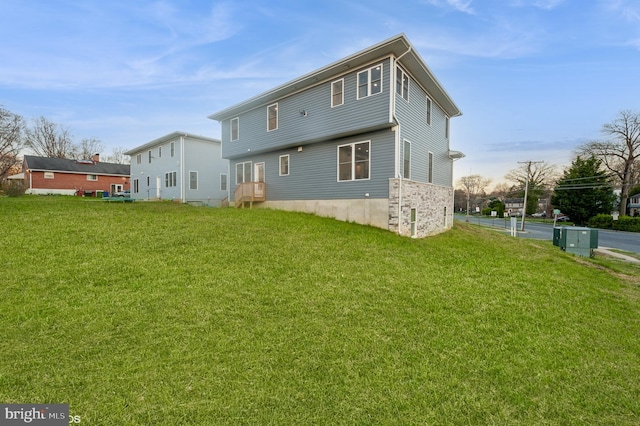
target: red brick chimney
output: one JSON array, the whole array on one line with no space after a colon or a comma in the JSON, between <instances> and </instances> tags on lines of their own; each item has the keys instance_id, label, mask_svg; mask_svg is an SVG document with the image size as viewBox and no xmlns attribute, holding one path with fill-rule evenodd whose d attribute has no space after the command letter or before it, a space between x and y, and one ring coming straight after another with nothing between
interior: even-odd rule
<instances>
[{"instance_id":1,"label":"red brick chimney","mask_svg":"<svg viewBox=\"0 0 640 426\"><path fill-rule=\"evenodd\" d=\"M98 163L99 161L100 154L98 153L95 154L91 157L93 158L91 158L94 163Z\"/></svg>"}]
</instances>

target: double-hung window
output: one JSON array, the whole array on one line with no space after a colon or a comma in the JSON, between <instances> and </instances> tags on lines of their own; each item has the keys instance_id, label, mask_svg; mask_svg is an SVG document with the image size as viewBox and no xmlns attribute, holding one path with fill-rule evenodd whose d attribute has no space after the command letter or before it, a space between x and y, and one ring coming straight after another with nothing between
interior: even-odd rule
<instances>
[{"instance_id":1,"label":"double-hung window","mask_svg":"<svg viewBox=\"0 0 640 426\"><path fill-rule=\"evenodd\" d=\"M383 65L379 64L364 71L359 72L357 80L358 82L358 99L362 98L382 92L382 75Z\"/></svg>"},{"instance_id":2,"label":"double-hung window","mask_svg":"<svg viewBox=\"0 0 640 426\"><path fill-rule=\"evenodd\" d=\"M370 163L370 141L362 142L338 146L338 181L347 181L369 179Z\"/></svg>"},{"instance_id":3,"label":"double-hung window","mask_svg":"<svg viewBox=\"0 0 640 426\"><path fill-rule=\"evenodd\" d=\"M398 67L396 75L396 93L400 96L407 101L409 100L409 77L402 69Z\"/></svg>"},{"instance_id":4,"label":"double-hung window","mask_svg":"<svg viewBox=\"0 0 640 426\"><path fill-rule=\"evenodd\" d=\"M192 190L197 190L198 188L198 172L196 171L190 171L189 174L189 189Z\"/></svg>"},{"instance_id":5,"label":"double-hung window","mask_svg":"<svg viewBox=\"0 0 640 426\"><path fill-rule=\"evenodd\" d=\"M289 174L289 166L290 156L291 155L287 154L285 155L281 155L279 158L279 175L282 176L288 176Z\"/></svg>"},{"instance_id":6,"label":"double-hung window","mask_svg":"<svg viewBox=\"0 0 640 426\"><path fill-rule=\"evenodd\" d=\"M446 117L445 118L445 138L448 139L449 139L450 133L450 121L448 116Z\"/></svg>"},{"instance_id":7,"label":"double-hung window","mask_svg":"<svg viewBox=\"0 0 640 426\"><path fill-rule=\"evenodd\" d=\"M268 128L267 126L268 131L272 131L277 129L278 127L278 105L277 103L268 106L268 112L267 110L268 120Z\"/></svg>"},{"instance_id":8,"label":"double-hung window","mask_svg":"<svg viewBox=\"0 0 640 426\"><path fill-rule=\"evenodd\" d=\"M344 78L339 80L335 81L331 84L331 108L342 105L344 102Z\"/></svg>"},{"instance_id":9,"label":"double-hung window","mask_svg":"<svg viewBox=\"0 0 640 426\"><path fill-rule=\"evenodd\" d=\"M227 191L227 174L220 174L220 190L223 191Z\"/></svg>"},{"instance_id":10,"label":"double-hung window","mask_svg":"<svg viewBox=\"0 0 640 426\"><path fill-rule=\"evenodd\" d=\"M239 118L236 117L231 120L230 131L230 139L231 141L235 141L239 139Z\"/></svg>"},{"instance_id":11,"label":"double-hung window","mask_svg":"<svg viewBox=\"0 0 640 426\"><path fill-rule=\"evenodd\" d=\"M173 142L171 142L170 147L170 156L173 157L174 157L175 153L175 143Z\"/></svg>"},{"instance_id":12,"label":"double-hung window","mask_svg":"<svg viewBox=\"0 0 640 426\"><path fill-rule=\"evenodd\" d=\"M410 179L411 177L411 143L405 139L403 150L403 178Z\"/></svg>"}]
</instances>

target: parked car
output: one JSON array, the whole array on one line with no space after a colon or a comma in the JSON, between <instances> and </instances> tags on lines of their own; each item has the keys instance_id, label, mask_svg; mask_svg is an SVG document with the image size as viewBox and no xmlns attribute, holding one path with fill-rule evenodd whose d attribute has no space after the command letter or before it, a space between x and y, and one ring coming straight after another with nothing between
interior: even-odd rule
<instances>
[{"instance_id":1,"label":"parked car","mask_svg":"<svg viewBox=\"0 0 640 426\"><path fill-rule=\"evenodd\" d=\"M115 197L124 197L129 198L130 196L130 190L126 190L122 191L116 192L112 195Z\"/></svg>"},{"instance_id":2,"label":"parked car","mask_svg":"<svg viewBox=\"0 0 640 426\"><path fill-rule=\"evenodd\" d=\"M532 217L537 218L542 218L546 217L546 212L539 212L541 213L536 213L532 214Z\"/></svg>"},{"instance_id":3,"label":"parked car","mask_svg":"<svg viewBox=\"0 0 640 426\"><path fill-rule=\"evenodd\" d=\"M570 218L567 216L561 216L556 219L557 222L570 222Z\"/></svg>"}]
</instances>

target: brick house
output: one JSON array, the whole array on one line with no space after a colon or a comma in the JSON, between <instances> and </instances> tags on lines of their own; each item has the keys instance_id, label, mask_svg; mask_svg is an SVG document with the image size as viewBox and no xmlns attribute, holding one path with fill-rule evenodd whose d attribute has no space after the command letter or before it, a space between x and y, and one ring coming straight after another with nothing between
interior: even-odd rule
<instances>
[{"instance_id":1,"label":"brick house","mask_svg":"<svg viewBox=\"0 0 640 426\"><path fill-rule=\"evenodd\" d=\"M22 171L23 171L27 194L89 195L94 196L100 192L112 193L130 189L130 166L126 164L103 163L99 161L99 155L95 154L91 160L78 160L42 157L24 155Z\"/></svg>"}]
</instances>

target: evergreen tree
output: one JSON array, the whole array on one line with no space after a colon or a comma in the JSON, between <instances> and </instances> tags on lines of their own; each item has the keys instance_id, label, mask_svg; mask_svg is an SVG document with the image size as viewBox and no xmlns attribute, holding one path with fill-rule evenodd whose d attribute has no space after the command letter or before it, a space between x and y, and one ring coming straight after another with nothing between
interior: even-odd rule
<instances>
[{"instance_id":1,"label":"evergreen tree","mask_svg":"<svg viewBox=\"0 0 640 426\"><path fill-rule=\"evenodd\" d=\"M607 214L611 213L616 198L612 186L606 173L601 170L602 161L593 156L585 160L578 156L564 172L563 176L557 183L551 201L554 206L570 217L573 222L580 225L585 225L590 218L598 214Z\"/></svg>"}]
</instances>

